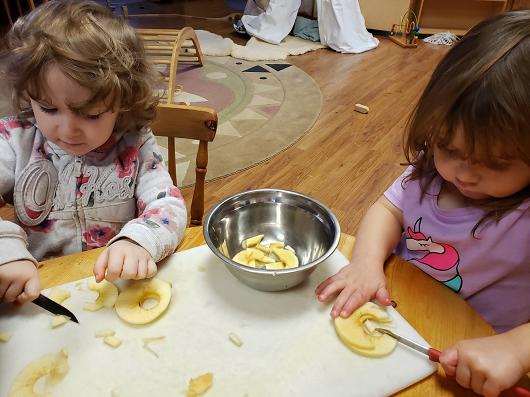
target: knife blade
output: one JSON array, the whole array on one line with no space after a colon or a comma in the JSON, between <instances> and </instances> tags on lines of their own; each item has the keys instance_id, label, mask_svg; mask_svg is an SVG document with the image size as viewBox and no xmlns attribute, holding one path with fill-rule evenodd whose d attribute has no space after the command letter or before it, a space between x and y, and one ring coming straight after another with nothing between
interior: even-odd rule
<instances>
[{"instance_id":1,"label":"knife blade","mask_svg":"<svg viewBox=\"0 0 530 397\"><path fill-rule=\"evenodd\" d=\"M396 334L396 333L385 328L380 328L378 327L374 330L388 335L395 339L399 342L419 352L428 356L429 360L439 363L440 351L431 347L427 347L419 344L401 335ZM520 386L514 386L509 388L502 391L501 396L510 397L530 397L530 391Z\"/></svg>"},{"instance_id":2,"label":"knife blade","mask_svg":"<svg viewBox=\"0 0 530 397\"><path fill-rule=\"evenodd\" d=\"M441 353L439 350L432 348L423 346L409 339L395 333L385 328L375 328L375 331L386 334L397 340L399 342L407 346L428 356L429 360L435 362L439 362L439 357Z\"/></svg>"},{"instance_id":3,"label":"knife blade","mask_svg":"<svg viewBox=\"0 0 530 397\"><path fill-rule=\"evenodd\" d=\"M47 297L41 294L35 299L31 302L50 312L57 315L64 315L68 317L72 321L76 323L80 323L77 319L74 314L63 306Z\"/></svg>"}]
</instances>

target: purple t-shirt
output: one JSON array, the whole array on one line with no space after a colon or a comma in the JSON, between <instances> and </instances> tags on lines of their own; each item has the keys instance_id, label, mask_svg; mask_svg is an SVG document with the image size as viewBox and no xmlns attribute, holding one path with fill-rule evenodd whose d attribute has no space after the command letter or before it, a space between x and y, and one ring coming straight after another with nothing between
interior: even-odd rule
<instances>
[{"instance_id":1,"label":"purple t-shirt","mask_svg":"<svg viewBox=\"0 0 530 397\"><path fill-rule=\"evenodd\" d=\"M429 191L420 203L421 191L418 180L408 181L402 186L402 179L412 171L410 166L389 188L384 194L389 201L403 212L404 231L395 253L421 269L456 292L465 299L499 332L505 331L528 321L530 316L530 200L527 200L516 209L505 215L498 223L488 222L485 228L481 225L475 233L475 239L471 234L472 229L484 214L483 210L473 207L446 209L440 208L437 203L437 198L441 188L442 179L438 176L430 186Z\"/></svg>"}]
</instances>

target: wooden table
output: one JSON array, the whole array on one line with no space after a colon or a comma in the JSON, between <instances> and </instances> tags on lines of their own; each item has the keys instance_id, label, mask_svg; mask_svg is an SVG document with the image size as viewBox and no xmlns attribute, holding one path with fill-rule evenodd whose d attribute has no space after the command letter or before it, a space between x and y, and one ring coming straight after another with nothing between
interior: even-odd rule
<instances>
[{"instance_id":1,"label":"wooden table","mask_svg":"<svg viewBox=\"0 0 530 397\"><path fill-rule=\"evenodd\" d=\"M433 346L441 350L464 338L493 335L494 331L466 302L448 288L433 279L414 266L395 256L389 259L385 270L392 298L398 303L397 308L402 316ZM43 262L43 266L39 270L43 287L46 288L92 276L92 267L102 249L96 249ZM475 394L458 386L454 380L445 378L441 366L437 373L396 394L403 397L416 396L420 397L465 396L476 396ZM201 227L187 228L184 238L177 251L181 251L205 244ZM338 249L347 257L351 258L355 237L342 233Z\"/></svg>"}]
</instances>

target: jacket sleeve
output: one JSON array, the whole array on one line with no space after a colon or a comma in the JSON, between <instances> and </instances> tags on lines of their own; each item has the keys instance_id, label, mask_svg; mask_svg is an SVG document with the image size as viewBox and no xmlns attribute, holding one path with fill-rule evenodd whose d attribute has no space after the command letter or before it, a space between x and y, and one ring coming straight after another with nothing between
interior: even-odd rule
<instances>
[{"instance_id":1,"label":"jacket sleeve","mask_svg":"<svg viewBox=\"0 0 530 397\"><path fill-rule=\"evenodd\" d=\"M14 120L4 119L0 119L0 208L5 206L6 202L12 197L14 187L15 179L16 158L14 144L14 139L12 139L12 130L11 126L19 128L21 127L14 124ZM19 260L28 260L32 262L37 266L39 265L38 261L32 256L28 249L28 241L27 236L23 229L18 225L12 222L4 220L0 217L0 265Z\"/></svg>"},{"instance_id":2,"label":"jacket sleeve","mask_svg":"<svg viewBox=\"0 0 530 397\"><path fill-rule=\"evenodd\" d=\"M180 190L174 186L170 176L166 169L158 146L152 133L148 133L145 137L138 154L138 170L135 193L137 204L138 217L128 222L122 229L119 234L109 241L108 245L121 238L128 238L136 242L148 251L156 263L173 253L183 237L187 221L186 207Z\"/></svg>"}]
</instances>

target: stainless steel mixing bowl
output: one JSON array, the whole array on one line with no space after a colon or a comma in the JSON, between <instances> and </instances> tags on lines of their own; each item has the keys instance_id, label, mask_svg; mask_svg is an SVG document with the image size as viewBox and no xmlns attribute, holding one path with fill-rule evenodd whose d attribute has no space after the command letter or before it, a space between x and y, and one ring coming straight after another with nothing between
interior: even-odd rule
<instances>
[{"instance_id":1,"label":"stainless steel mixing bowl","mask_svg":"<svg viewBox=\"0 0 530 397\"><path fill-rule=\"evenodd\" d=\"M204 219L204 237L208 246L225 264L228 270L238 279L253 288L265 291L278 291L290 288L303 282L315 269L318 265L332 254L338 245L340 234L340 229L337 219L327 207L311 197L291 191L272 189L259 189L239 193L225 199L211 208ZM298 268L277 270L258 269L240 264L229 259L242 250L242 242L246 239L259 234L265 234L263 245L273 241L281 241L295 249L300 264ZM218 248L225 242L230 258L226 257Z\"/></svg>"}]
</instances>

